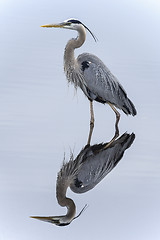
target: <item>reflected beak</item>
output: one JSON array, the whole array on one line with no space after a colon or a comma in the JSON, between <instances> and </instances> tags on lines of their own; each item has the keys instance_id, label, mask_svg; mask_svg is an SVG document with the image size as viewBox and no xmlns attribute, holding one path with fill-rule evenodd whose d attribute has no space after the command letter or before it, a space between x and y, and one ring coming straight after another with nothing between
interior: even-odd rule
<instances>
[{"instance_id":1,"label":"reflected beak","mask_svg":"<svg viewBox=\"0 0 160 240\"><path fill-rule=\"evenodd\" d=\"M61 222L61 220L59 219L66 217L64 216L57 216L43 217L35 216L31 216L31 218L37 219L42 221L47 222L54 224L58 226L66 226L70 224L71 222L72 221L66 222Z\"/></svg>"},{"instance_id":2,"label":"reflected beak","mask_svg":"<svg viewBox=\"0 0 160 240\"><path fill-rule=\"evenodd\" d=\"M55 219L52 217L44 217L34 216L29 217L32 218L37 219L42 221L47 222L54 224L58 224L59 222L59 220Z\"/></svg>"}]
</instances>

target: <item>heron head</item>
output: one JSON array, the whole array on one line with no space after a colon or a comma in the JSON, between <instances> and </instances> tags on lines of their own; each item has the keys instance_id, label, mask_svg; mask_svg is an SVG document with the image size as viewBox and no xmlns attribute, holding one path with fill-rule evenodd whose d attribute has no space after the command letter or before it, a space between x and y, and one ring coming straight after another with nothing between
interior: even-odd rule
<instances>
[{"instance_id":1,"label":"heron head","mask_svg":"<svg viewBox=\"0 0 160 240\"><path fill-rule=\"evenodd\" d=\"M87 205L85 205L78 215L75 218L74 216L70 217L66 215L60 216L55 216L43 217L35 216L31 216L31 218L37 219L42 221L47 222L54 224L58 226L65 226L69 225L72 221L79 217L82 213L87 207Z\"/></svg>"},{"instance_id":2,"label":"heron head","mask_svg":"<svg viewBox=\"0 0 160 240\"><path fill-rule=\"evenodd\" d=\"M94 34L90 31L90 29L83 24L83 23L78 20L72 18L70 19L69 19L57 24L50 24L40 26L43 27L52 28L50 27L59 28L63 28L68 29L75 30L79 31L82 27L83 28L89 31L90 35L91 34L95 41L97 41L97 39Z\"/></svg>"}]
</instances>

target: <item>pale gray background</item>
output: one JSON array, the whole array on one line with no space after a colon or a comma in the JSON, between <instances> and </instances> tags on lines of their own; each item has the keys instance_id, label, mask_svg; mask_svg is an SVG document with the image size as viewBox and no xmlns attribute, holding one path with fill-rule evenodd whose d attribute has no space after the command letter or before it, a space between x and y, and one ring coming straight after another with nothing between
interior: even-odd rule
<instances>
[{"instance_id":1,"label":"pale gray background","mask_svg":"<svg viewBox=\"0 0 160 240\"><path fill-rule=\"evenodd\" d=\"M160 240L160 162L159 155L160 87L159 81L160 75L160 2L155 0L104 0L58 1L50 0L42 1L28 0L22 1L0 0L0 7L0 239L8 240L77 239L144 240ZM85 23L99 39L96 44L88 32L86 42L82 48L76 51L76 55L83 52L90 52L99 56L117 77L124 87L137 108L138 114L135 118L122 114L120 122L120 134L126 131L136 133L136 139L132 147L127 151L118 166L94 189L86 194L78 195L68 191L68 196L74 199L78 212L87 203L89 207L82 216L67 227L61 228L29 218L30 215L58 215L66 213L66 209L58 206L55 195L56 177L63 160L64 152L66 152L66 159L69 160L70 149L74 150L75 157L87 141L89 125L89 103L80 90L75 95L73 86L68 87L63 71L63 53L66 42L72 37L76 36L76 32L59 29L42 29L40 25L62 21L73 16ZM94 107L96 118L95 127L92 140L92 144L108 141L113 137L115 116L110 107L95 103Z\"/></svg>"}]
</instances>

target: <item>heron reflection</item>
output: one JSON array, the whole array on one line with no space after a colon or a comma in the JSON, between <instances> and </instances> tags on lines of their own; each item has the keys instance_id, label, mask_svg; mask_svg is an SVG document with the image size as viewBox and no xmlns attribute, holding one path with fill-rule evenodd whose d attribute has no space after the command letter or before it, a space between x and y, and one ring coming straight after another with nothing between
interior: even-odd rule
<instances>
[{"instance_id":1,"label":"heron reflection","mask_svg":"<svg viewBox=\"0 0 160 240\"><path fill-rule=\"evenodd\" d=\"M69 224L76 218L79 217L83 209L77 217L76 217L76 206L73 200L67 197L66 196L67 189L69 186L71 190L76 193L84 193L90 190L96 186L118 163L121 159L126 149L130 147L133 142L135 138L135 133L129 134L125 133L116 140L111 142L111 144L106 143L96 144L92 146L88 145L85 146L78 155L74 161L73 153L71 154L70 161L66 163L64 163L58 174L57 180L56 191L57 200L60 206L68 208L66 215L60 216L52 216L46 217L32 216L32 218L38 219L47 222L60 226L64 226Z\"/></svg>"}]
</instances>

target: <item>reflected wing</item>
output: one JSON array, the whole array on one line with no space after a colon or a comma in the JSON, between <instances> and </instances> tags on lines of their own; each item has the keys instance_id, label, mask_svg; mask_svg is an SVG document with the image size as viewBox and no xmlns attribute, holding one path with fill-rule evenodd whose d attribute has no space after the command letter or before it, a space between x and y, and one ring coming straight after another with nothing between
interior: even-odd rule
<instances>
[{"instance_id":1,"label":"reflected wing","mask_svg":"<svg viewBox=\"0 0 160 240\"><path fill-rule=\"evenodd\" d=\"M133 142L136 136L132 133L131 135L125 133L118 139L106 149L104 147L106 144L95 145L87 148L85 153L83 149L75 161L81 161L82 163L81 167L79 171L70 187L74 192L79 193L83 193L88 191L93 188L112 170L117 164L121 159L123 155L125 150L130 147Z\"/></svg>"},{"instance_id":2,"label":"reflected wing","mask_svg":"<svg viewBox=\"0 0 160 240\"><path fill-rule=\"evenodd\" d=\"M104 64L99 58L94 55L86 53L83 53L77 58L78 62L81 67L84 77L84 82L86 83L81 86L80 86L84 92L90 100L95 100L104 103L109 102L113 104L117 107L123 110L126 114L130 114L135 115L136 111L134 106L132 102L127 98L127 95L121 84L120 84L116 78Z\"/></svg>"}]
</instances>

